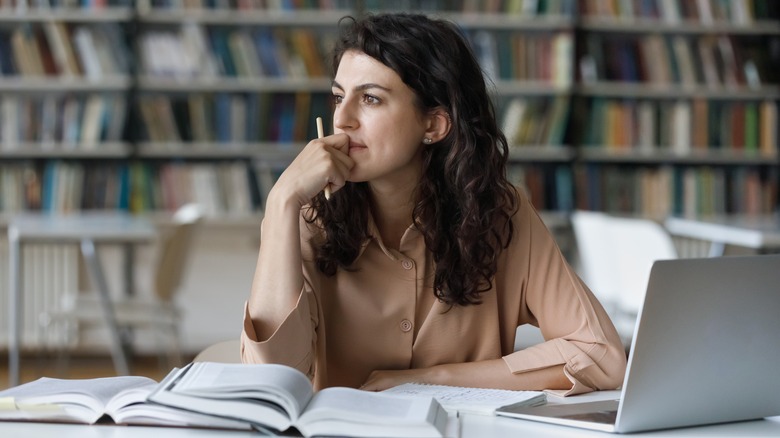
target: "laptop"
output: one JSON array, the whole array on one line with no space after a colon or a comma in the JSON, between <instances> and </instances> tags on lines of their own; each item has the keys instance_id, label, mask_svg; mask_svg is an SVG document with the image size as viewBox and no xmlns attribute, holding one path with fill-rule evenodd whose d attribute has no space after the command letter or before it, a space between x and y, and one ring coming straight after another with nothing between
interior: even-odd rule
<instances>
[{"instance_id":1,"label":"laptop","mask_svg":"<svg viewBox=\"0 0 780 438\"><path fill-rule=\"evenodd\" d=\"M619 399L571 404L550 404L534 407L502 408L495 412L499 415L617 433L624 433L757 419L780 414L780 254L655 261L651 270L644 302L639 312L628 359L628 365Z\"/></svg>"}]
</instances>

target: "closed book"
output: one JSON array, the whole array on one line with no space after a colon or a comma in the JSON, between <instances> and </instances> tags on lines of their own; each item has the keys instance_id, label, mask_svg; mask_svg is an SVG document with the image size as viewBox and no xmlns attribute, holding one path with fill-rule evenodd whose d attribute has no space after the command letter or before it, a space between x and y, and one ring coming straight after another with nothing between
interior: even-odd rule
<instances>
[{"instance_id":1,"label":"closed book","mask_svg":"<svg viewBox=\"0 0 780 438\"><path fill-rule=\"evenodd\" d=\"M778 121L778 111L777 102L773 100L766 100L761 102L760 107L760 113L759 117L760 129L759 138L761 154L767 156L777 156L778 152L778 130L780 125Z\"/></svg>"},{"instance_id":2,"label":"closed book","mask_svg":"<svg viewBox=\"0 0 780 438\"><path fill-rule=\"evenodd\" d=\"M755 102L744 102L744 147L746 152L753 154L758 151L759 141L759 123L758 104Z\"/></svg>"}]
</instances>

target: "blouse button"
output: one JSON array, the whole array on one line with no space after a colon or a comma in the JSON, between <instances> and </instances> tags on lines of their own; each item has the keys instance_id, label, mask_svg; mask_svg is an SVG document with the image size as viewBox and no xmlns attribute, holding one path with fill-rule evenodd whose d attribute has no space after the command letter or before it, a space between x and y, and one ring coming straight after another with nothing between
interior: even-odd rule
<instances>
[{"instance_id":1,"label":"blouse button","mask_svg":"<svg viewBox=\"0 0 780 438\"><path fill-rule=\"evenodd\" d=\"M400 324L400 329L404 332L409 332L412 328L412 323L407 319L403 319Z\"/></svg>"},{"instance_id":2,"label":"blouse button","mask_svg":"<svg viewBox=\"0 0 780 438\"><path fill-rule=\"evenodd\" d=\"M410 260L408 259L404 259L401 264L404 269L409 270L413 268L414 267L414 263Z\"/></svg>"}]
</instances>

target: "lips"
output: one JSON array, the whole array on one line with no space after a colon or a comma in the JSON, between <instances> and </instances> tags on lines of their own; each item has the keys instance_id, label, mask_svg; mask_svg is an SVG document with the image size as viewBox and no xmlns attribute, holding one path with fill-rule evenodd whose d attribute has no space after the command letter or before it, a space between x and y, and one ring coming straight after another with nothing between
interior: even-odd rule
<instances>
[{"instance_id":1,"label":"lips","mask_svg":"<svg viewBox=\"0 0 780 438\"><path fill-rule=\"evenodd\" d=\"M366 149L366 146L362 144L351 142L350 141L349 148L350 153L354 151L359 150Z\"/></svg>"}]
</instances>

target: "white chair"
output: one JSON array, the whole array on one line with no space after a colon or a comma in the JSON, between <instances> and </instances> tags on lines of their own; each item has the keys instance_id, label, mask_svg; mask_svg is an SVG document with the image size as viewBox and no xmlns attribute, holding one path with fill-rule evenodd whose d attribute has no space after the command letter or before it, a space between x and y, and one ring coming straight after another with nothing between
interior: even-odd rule
<instances>
[{"instance_id":1,"label":"white chair","mask_svg":"<svg viewBox=\"0 0 780 438\"><path fill-rule=\"evenodd\" d=\"M155 333L159 351L167 353L168 366L180 366L182 362L179 334L180 311L174 300L184 275L191 252L191 244L198 224L203 218L202 208L196 204L187 204L177 209L172 218L173 226L161 237L157 259L154 269L152 289L151 293L138 293L112 301L117 326L125 333L131 332L137 329L152 329ZM101 305L96 293L65 294L60 310L50 313L43 318L47 325L58 322L64 323L69 334L73 335L75 343L79 342L83 330L92 327L105 327L105 318Z\"/></svg>"},{"instance_id":2,"label":"white chair","mask_svg":"<svg viewBox=\"0 0 780 438\"><path fill-rule=\"evenodd\" d=\"M655 260L673 259L678 257L672 238L661 225L649 219L618 217L599 212L583 211L575 211L570 215L579 255L579 274L604 306L612 318L625 345L629 347L633 332L637 313L643 302L651 267Z\"/></svg>"}]
</instances>

